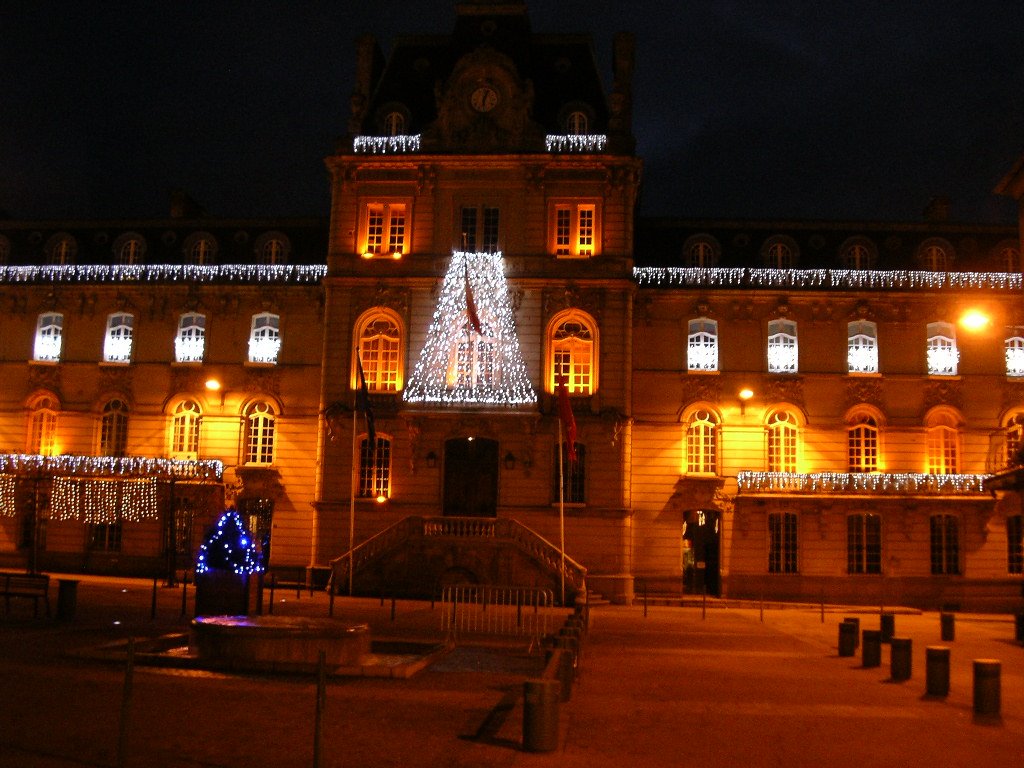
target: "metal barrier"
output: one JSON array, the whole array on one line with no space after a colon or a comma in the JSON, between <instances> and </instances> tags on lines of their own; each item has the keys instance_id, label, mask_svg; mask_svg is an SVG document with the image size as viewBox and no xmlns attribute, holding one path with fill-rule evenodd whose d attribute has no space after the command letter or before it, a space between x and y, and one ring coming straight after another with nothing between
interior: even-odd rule
<instances>
[{"instance_id":1,"label":"metal barrier","mask_svg":"<svg viewBox=\"0 0 1024 768\"><path fill-rule=\"evenodd\" d=\"M551 610L555 604L553 591L549 589L487 585L449 585L442 590L442 628L448 641L453 644L463 635L481 635L530 638L530 648L539 647L541 639L551 631Z\"/></svg>"}]
</instances>

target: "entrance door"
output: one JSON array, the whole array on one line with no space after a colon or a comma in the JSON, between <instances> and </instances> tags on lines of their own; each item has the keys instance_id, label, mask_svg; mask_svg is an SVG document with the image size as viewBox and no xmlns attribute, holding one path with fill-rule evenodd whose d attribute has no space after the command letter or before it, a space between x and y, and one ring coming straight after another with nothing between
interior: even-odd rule
<instances>
[{"instance_id":1,"label":"entrance door","mask_svg":"<svg viewBox=\"0 0 1024 768\"><path fill-rule=\"evenodd\" d=\"M493 517L497 516L498 472L498 442L493 440L472 437L448 440L445 444L444 467L443 515L462 516Z\"/></svg>"},{"instance_id":2,"label":"entrance door","mask_svg":"<svg viewBox=\"0 0 1024 768\"><path fill-rule=\"evenodd\" d=\"M715 510L689 510L685 513L684 550L684 566L688 566L684 575L685 591L698 594L706 590L707 595L720 596L719 527L719 512ZM690 555L686 556L687 543Z\"/></svg>"}]
</instances>

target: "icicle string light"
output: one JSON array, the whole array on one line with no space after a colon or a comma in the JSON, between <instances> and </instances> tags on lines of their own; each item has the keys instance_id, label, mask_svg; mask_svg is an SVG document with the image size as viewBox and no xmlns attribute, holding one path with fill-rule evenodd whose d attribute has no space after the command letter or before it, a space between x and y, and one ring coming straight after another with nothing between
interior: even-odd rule
<instances>
[{"instance_id":1,"label":"icicle string light","mask_svg":"<svg viewBox=\"0 0 1024 768\"><path fill-rule=\"evenodd\" d=\"M909 493L926 494L984 494L984 482L991 475L983 474L868 473L811 473L759 472L743 471L736 476L740 492L767 493L828 493L893 494Z\"/></svg>"},{"instance_id":2,"label":"icicle string light","mask_svg":"<svg viewBox=\"0 0 1024 768\"><path fill-rule=\"evenodd\" d=\"M536 394L528 377L519 344L501 253L471 253L456 251L452 256L422 351L404 392L404 400L412 403L469 404L512 406L536 403ZM466 286L467 280L473 293L483 332L479 334L471 328L468 320Z\"/></svg>"},{"instance_id":3,"label":"icicle string light","mask_svg":"<svg viewBox=\"0 0 1024 768\"><path fill-rule=\"evenodd\" d=\"M212 532L208 535L199 548L195 570L197 574L207 573L213 570L230 571L239 575L263 571L253 538L236 510L230 508L221 516Z\"/></svg>"},{"instance_id":4,"label":"icicle string light","mask_svg":"<svg viewBox=\"0 0 1024 768\"><path fill-rule=\"evenodd\" d=\"M635 267L634 277L640 287L779 288L805 288L809 289L832 288L852 290L959 289L963 288L1014 291L1024 288L1024 276L1019 273L977 272L947 272L859 270L798 270L734 268Z\"/></svg>"},{"instance_id":5,"label":"icicle string light","mask_svg":"<svg viewBox=\"0 0 1024 768\"><path fill-rule=\"evenodd\" d=\"M57 520L80 520L88 524L104 524L122 521L137 522L159 518L157 498L157 480L152 478L128 480L85 479L66 477L55 477L51 493L51 516Z\"/></svg>"},{"instance_id":6,"label":"icicle string light","mask_svg":"<svg viewBox=\"0 0 1024 768\"><path fill-rule=\"evenodd\" d=\"M394 136L356 136L353 141L353 152L361 154L394 154L416 152L421 150L421 135L396 135Z\"/></svg>"},{"instance_id":7,"label":"icicle string light","mask_svg":"<svg viewBox=\"0 0 1024 768\"><path fill-rule=\"evenodd\" d=\"M0 474L0 516L15 516L17 512L15 495L16 485L16 480L15 476L7 474Z\"/></svg>"},{"instance_id":8,"label":"icicle string light","mask_svg":"<svg viewBox=\"0 0 1024 768\"><path fill-rule=\"evenodd\" d=\"M170 480L199 480L220 481L223 474L223 463L217 460L182 460L142 457L106 457L66 455L46 456L31 454L0 454L0 473L56 475L80 477L115 477L128 478L137 477Z\"/></svg>"},{"instance_id":9,"label":"icicle string light","mask_svg":"<svg viewBox=\"0 0 1024 768\"><path fill-rule=\"evenodd\" d=\"M239 283L277 283L318 284L326 276L327 268L324 264L302 265L266 265L260 264L200 265L152 264L148 265L66 265L10 266L0 267L0 283L12 284L23 283L214 283L222 282Z\"/></svg>"},{"instance_id":10,"label":"icicle string light","mask_svg":"<svg viewBox=\"0 0 1024 768\"><path fill-rule=\"evenodd\" d=\"M572 134L568 135L546 135L546 151L554 153L579 152L586 153L599 152L604 150L607 144L607 136L598 134Z\"/></svg>"}]
</instances>

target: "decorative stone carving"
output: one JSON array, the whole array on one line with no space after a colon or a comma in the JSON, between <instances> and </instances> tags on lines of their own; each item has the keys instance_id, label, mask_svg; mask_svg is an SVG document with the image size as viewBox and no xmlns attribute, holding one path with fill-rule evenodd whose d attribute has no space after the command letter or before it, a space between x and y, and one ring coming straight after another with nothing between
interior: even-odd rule
<instances>
[{"instance_id":1,"label":"decorative stone carving","mask_svg":"<svg viewBox=\"0 0 1024 768\"><path fill-rule=\"evenodd\" d=\"M687 396L684 406L694 402L704 401L717 403L721 401L722 385L721 377L715 376L703 376L691 375L684 378Z\"/></svg>"},{"instance_id":2,"label":"decorative stone carving","mask_svg":"<svg viewBox=\"0 0 1024 768\"><path fill-rule=\"evenodd\" d=\"M246 377L245 389L252 393L260 393L280 399L280 373L276 367L246 368Z\"/></svg>"},{"instance_id":3,"label":"decorative stone carving","mask_svg":"<svg viewBox=\"0 0 1024 768\"><path fill-rule=\"evenodd\" d=\"M946 405L962 410L963 398L960 382L930 380L925 387L923 402L925 411L940 405Z\"/></svg>"},{"instance_id":4,"label":"decorative stone carving","mask_svg":"<svg viewBox=\"0 0 1024 768\"><path fill-rule=\"evenodd\" d=\"M882 382L878 379L853 378L846 380L846 409L861 404L870 404L882 410Z\"/></svg>"},{"instance_id":5,"label":"decorative stone carving","mask_svg":"<svg viewBox=\"0 0 1024 768\"><path fill-rule=\"evenodd\" d=\"M603 313L604 293L601 289L580 289L575 283L567 283L563 289L553 289L545 290L543 296L544 314L549 317L563 310L574 308L580 309L592 315L599 322Z\"/></svg>"},{"instance_id":6,"label":"decorative stone carving","mask_svg":"<svg viewBox=\"0 0 1024 768\"><path fill-rule=\"evenodd\" d=\"M96 399L115 393L122 395L127 402L132 400L131 394L133 387L133 368L127 364L122 366L100 366L96 392Z\"/></svg>"},{"instance_id":7,"label":"decorative stone carving","mask_svg":"<svg viewBox=\"0 0 1024 768\"><path fill-rule=\"evenodd\" d=\"M374 307L387 307L392 309L404 316L408 310L410 299L409 290L390 286L380 280L372 293L363 294L361 300L354 303L353 307L356 316Z\"/></svg>"},{"instance_id":8,"label":"decorative stone carving","mask_svg":"<svg viewBox=\"0 0 1024 768\"><path fill-rule=\"evenodd\" d=\"M765 379L762 387L765 394L765 401L770 402L788 402L803 408L804 404L803 378L790 376L779 376Z\"/></svg>"},{"instance_id":9,"label":"decorative stone carving","mask_svg":"<svg viewBox=\"0 0 1024 768\"><path fill-rule=\"evenodd\" d=\"M59 396L61 385L61 370L60 366L54 365L29 365L28 379L29 387L31 391L43 389L53 392Z\"/></svg>"},{"instance_id":10,"label":"decorative stone carving","mask_svg":"<svg viewBox=\"0 0 1024 768\"><path fill-rule=\"evenodd\" d=\"M1002 389L1002 400L1003 408L1007 409L1021 406L1024 402L1024 383L1020 383L1004 382Z\"/></svg>"}]
</instances>

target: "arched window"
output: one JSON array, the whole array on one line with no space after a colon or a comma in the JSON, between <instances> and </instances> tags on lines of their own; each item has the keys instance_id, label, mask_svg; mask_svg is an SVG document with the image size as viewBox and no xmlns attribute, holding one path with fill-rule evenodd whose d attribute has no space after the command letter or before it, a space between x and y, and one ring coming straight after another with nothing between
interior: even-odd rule
<instances>
[{"instance_id":1,"label":"arched window","mask_svg":"<svg viewBox=\"0 0 1024 768\"><path fill-rule=\"evenodd\" d=\"M581 312L570 312L564 318L552 323L549 341L550 349L550 367L549 390L554 392L560 379L564 380L569 394L591 395L597 390L597 364L598 354L595 323Z\"/></svg>"},{"instance_id":2,"label":"arched window","mask_svg":"<svg viewBox=\"0 0 1024 768\"><path fill-rule=\"evenodd\" d=\"M860 414L854 418L848 428L848 471L852 473L877 472L879 467L879 431L877 422L874 417L868 414Z\"/></svg>"},{"instance_id":3,"label":"arched window","mask_svg":"<svg viewBox=\"0 0 1024 768\"><path fill-rule=\"evenodd\" d=\"M171 457L177 459L198 459L200 430L202 417L200 409L197 403L191 400L187 400L179 403L174 410L171 425Z\"/></svg>"},{"instance_id":4,"label":"arched window","mask_svg":"<svg viewBox=\"0 0 1024 768\"><path fill-rule=\"evenodd\" d=\"M391 136L406 135L406 118L400 111L391 111L386 114L384 118L384 130L386 135Z\"/></svg>"},{"instance_id":5,"label":"arched window","mask_svg":"<svg viewBox=\"0 0 1024 768\"><path fill-rule=\"evenodd\" d=\"M278 315L268 312L253 314L248 349L248 360L251 363L277 365L281 342L279 326L280 321Z\"/></svg>"},{"instance_id":6,"label":"arched window","mask_svg":"<svg viewBox=\"0 0 1024 768\"><path fill-rule=\"evenodd\" d=\"M717 321L704 317L688 321L687 353L687 367L689 371L718 371L718 330Z\"/></svg>"},{"instance_id":7,"label":"arched window","mask_svg":"<svg viewBox=\"0 0 1024 768\"><path fill-rule=\"evenodd\" d=\"M861 320L848 322L848 373L856 374L878 373L879 369L878 363L877 324L871 321Z\"/></svg>"},{"instance_id":8,"label":"arched window","mask_svg":"<svg viewBox=\"0 0 1024 768\"><path fill-rule=\"evenodd\" d=\"M205 352L205 327L206 319L204 314L191 312L183 314L179 317L178 332L175 338L175 358L177 363L199 363L203 361Z\"/></svg>"},{"instance_id":9,"label":"arched window","mask_svg":"<svg viewBox=\"0 0 1024 768\"><path fill-rule=\"evenodd\" d=\"M589 123L588 116L582 111L577 110L569 113L566 120L566 129L568 134L573 135L580 135L589 133Z\"/></svg>"},{"instance_id":10,"label":"arched window","mask_svg":"<svg viewBox=\"0 0 1024 768\"><path fill-rule=\"evenodd\" d=\"M717 443L719 422L717 415L705 408L694 412L687 426L686 433L686 472L694 474L717 474L717 463L718 447Z\"/></svg>"},{"instance_id":11,"label":"arched window","mask_svg":"<svg viewBox=\"0 0 1024 768\"><path fill-rule=\"evenodd\" d=\"M799 427L796 417L789 411L782 410L771 413L766 426L767 434L767 468L769 472L779 472L796 473L798 464L798 453Z\"/></svg>"},{"instance_id":12,"label":"arched window","mask_svg":"<svg viewBox=\"0 0 1024 768\"><path fill-rule=\"evenodd\" d=\"M798 259L798 247L795 241L790 237L777 235L771 237L764 242L761 253L765 266L771 269L787 270L796 267Z\"/></svg>"},{"instance_id":13,"label":"arched window","mask_svg":"<svg viewBox=\"0 0 1024 768\"><path fill-rule=\"evenodd\" d=\"M130 363L132 354L134 317L131 313L113 313L108 316L106 334L104 344L104 361L110 363Z\"/></svg>"},{"instance_id":14,"label":"arched window","mask_svg":"<svg viewBox=\"0 0 1024 768\"><path fill-rule=\"evenodd\" d=\"M782 319L769 321L768 326L767 361L769 373L781 373L790 374L797 373L798 367L797 325L794 321Z\"/></svg>"},{"instance_id":15,"label":"arched window","mask_svg":"<svg viewBox=\"0 0 1024 768\"><path fill-rule=\"evenodd\" d=\"M245 463L249 465L262 466L270 466L274 462L276 415L271 405L263 401L257 401L250 405L245 412Z\"/></svg>"},{"instance_id":16,"label":"arched window","mask_svg":"<svg viewBox=\"0 0 1024 768\"><path fill-rule=\"evenodd\" d=\"M47 263L51 265L66 265L74 263L75 257L77 254L77 243L74 237L66 232L62 232L54 235L49 240L45 248L47 259Z\"/></svg>"},{"instance_id":17,"label":"arched window","mask_svg":"<svg viewBox=\"0 0 1024 768\"><path fill-rule=\"evenodd\" d=\"M933 322L927 324L927 359L928 375L937 376L957 376L959 355L957 345L955 327L949 322Z\"/></svg>"},{"instance_id":18,"label":"arched window","mask_svg":"<svg viewBox=\"0 0 1024 768\"><path fill-rule=\"evenodd\" d=\"M403 386L403 364L401 331L397 320L392 314L378 311L370 314L363 319L357 341L357 346L368 389L375 392L398 392Z\"/></svg>"},{"instance_id":19,"label":"arched window","mask_svg":"<svg viewBox=\"0 0 1024 768\"><path fill-rule=\"evenodd\" d=\"M63 334L63 314L56 312L46 312L38 316L33 358L39 362L59 362L61 358Z\"/></svg>"},{"instance_id":20,"label":"arched window","mask_svg":"<svg viewBox=\"0 0 1024 768\"><path fill-rule=\"evenodd\" d=\"M119 457L126 455L127 445L129 410L127 405L122 399L113 399L105 404L103 408L100 421L99 450L100 456Z\"/></svg>"},{"instance_id":21,"label":"arched window","mask_svg":"<svg viewBox=\"0 0 1024 768\"><path fill-rule=\"evenodd\" d=\"M215 251L212 239L205 237L198 237L191 245L189 253L192 264L205 265L212 264Z\"/></svg>"},{"instance_id":22,"label":"arched window","mask_svg":"<svg viewBox=\"0 0 1024 768\"><path fill-rule=\"evenodd\" d=\"M285 250L283 242L279 239L275 238L270 238L263 243L261 256L263 264L273 265L286 263L284 258Z\"/></svg>"},{"instance_id":23,"label":"arched window","mask_svg":"<svg viewBox=\"0 0 1024 768\"><path fill-rule=\"evenodd\" d=\"M1007 378L1024 378L1024 327L1012 327L1007 329L1007 334L1004 343L1006 371Z\"/></svg>"},{"instance_id":24,"label":"arched window","mask_svg":"<svg viewBox=\"0 0 1024 768\"><path fill-rule=\"evenodd\" d=\"M28 430L26 450L27 454L37 454L47 456L56 455L56 445L57 419L59 407L56 400L48 395L42 395L34 400L30 405L28 419Z\"/></svg>"},{"instance_id":25,"label":"arched window","mask_svg":"<svg viewBox=\"0 0 1024 768\"><path fill-rule=\"evenodd\" d=\"M951 413L944 411L940 411L929 416L926 429L927 455L927 471L931 474L957 474L959 470L958 456L959 452L959 424L957 418Z\"/></svg>"},{"instance_id":26,"label":"arched window","mask_svg":"<svg viewBox=\"0 0 1024 768\"><path fill-rule=\"evenodd\" d=\"M360 449L359 496L363 498L371 498L384 499L389 498L391 494L390 477L391 473L391 442L389 438L377 435L375 445L371 445L367 435L362 435L359 442Z\"/></svg>"},{"instance_id":27,"label":"arched window","mask_svg":"<svg viewBox=\"0 0 1024 768\"><path fill-rule=\"evenodd\" d=\"M118 255L118 260L121 265L131 265L141 263L142 253L142 245L140 240L132 238L124 241L120 247Z\"/></svg>"},{"instance_id":28,"label":"arched window","mask_svg":"<svg viewBox=\"0 0 1024 768\"><path fill-rule=\"evenodd\" d=\"M1016 413L1010 418L1005 431L1005 466L1024 466L1024 413Z\"/></svg>"},{"instance_id":29,"label":"arched window","mask_svg":"<svg viewBox=\"0 0 1024 768\"><path fill-rule=\"evenodd\" d=\"M1019 249L1012 243L1006 242L999 245L997 251L997 260L1000 268L1009 273L1020 273L1022 269L1021 257Z\"/></svg>"},{"instance_id":30,"label":"arched window","mask_svg":"<svg viewBox=\"0 0 1024 768\"><path fill-rule=\"evenodd\" d=\"M840 261L845 268L853 270L869 270L875 267L876 259L873 250L867 243L856 241L844 245L841 254Z\"/></svg>"},{"instance_id":31,"label":"arched window","mask_svg":"<svg viewBox=\"0 0 1024 768\"><path fill-rule=\"evenodd\" d=\"M949 270L953 262L953 248L946 240L936 239L925 240L919 247L917 253L917 260L921 269L933 272L944 272Z\"/></svg>"}]
</instances>

